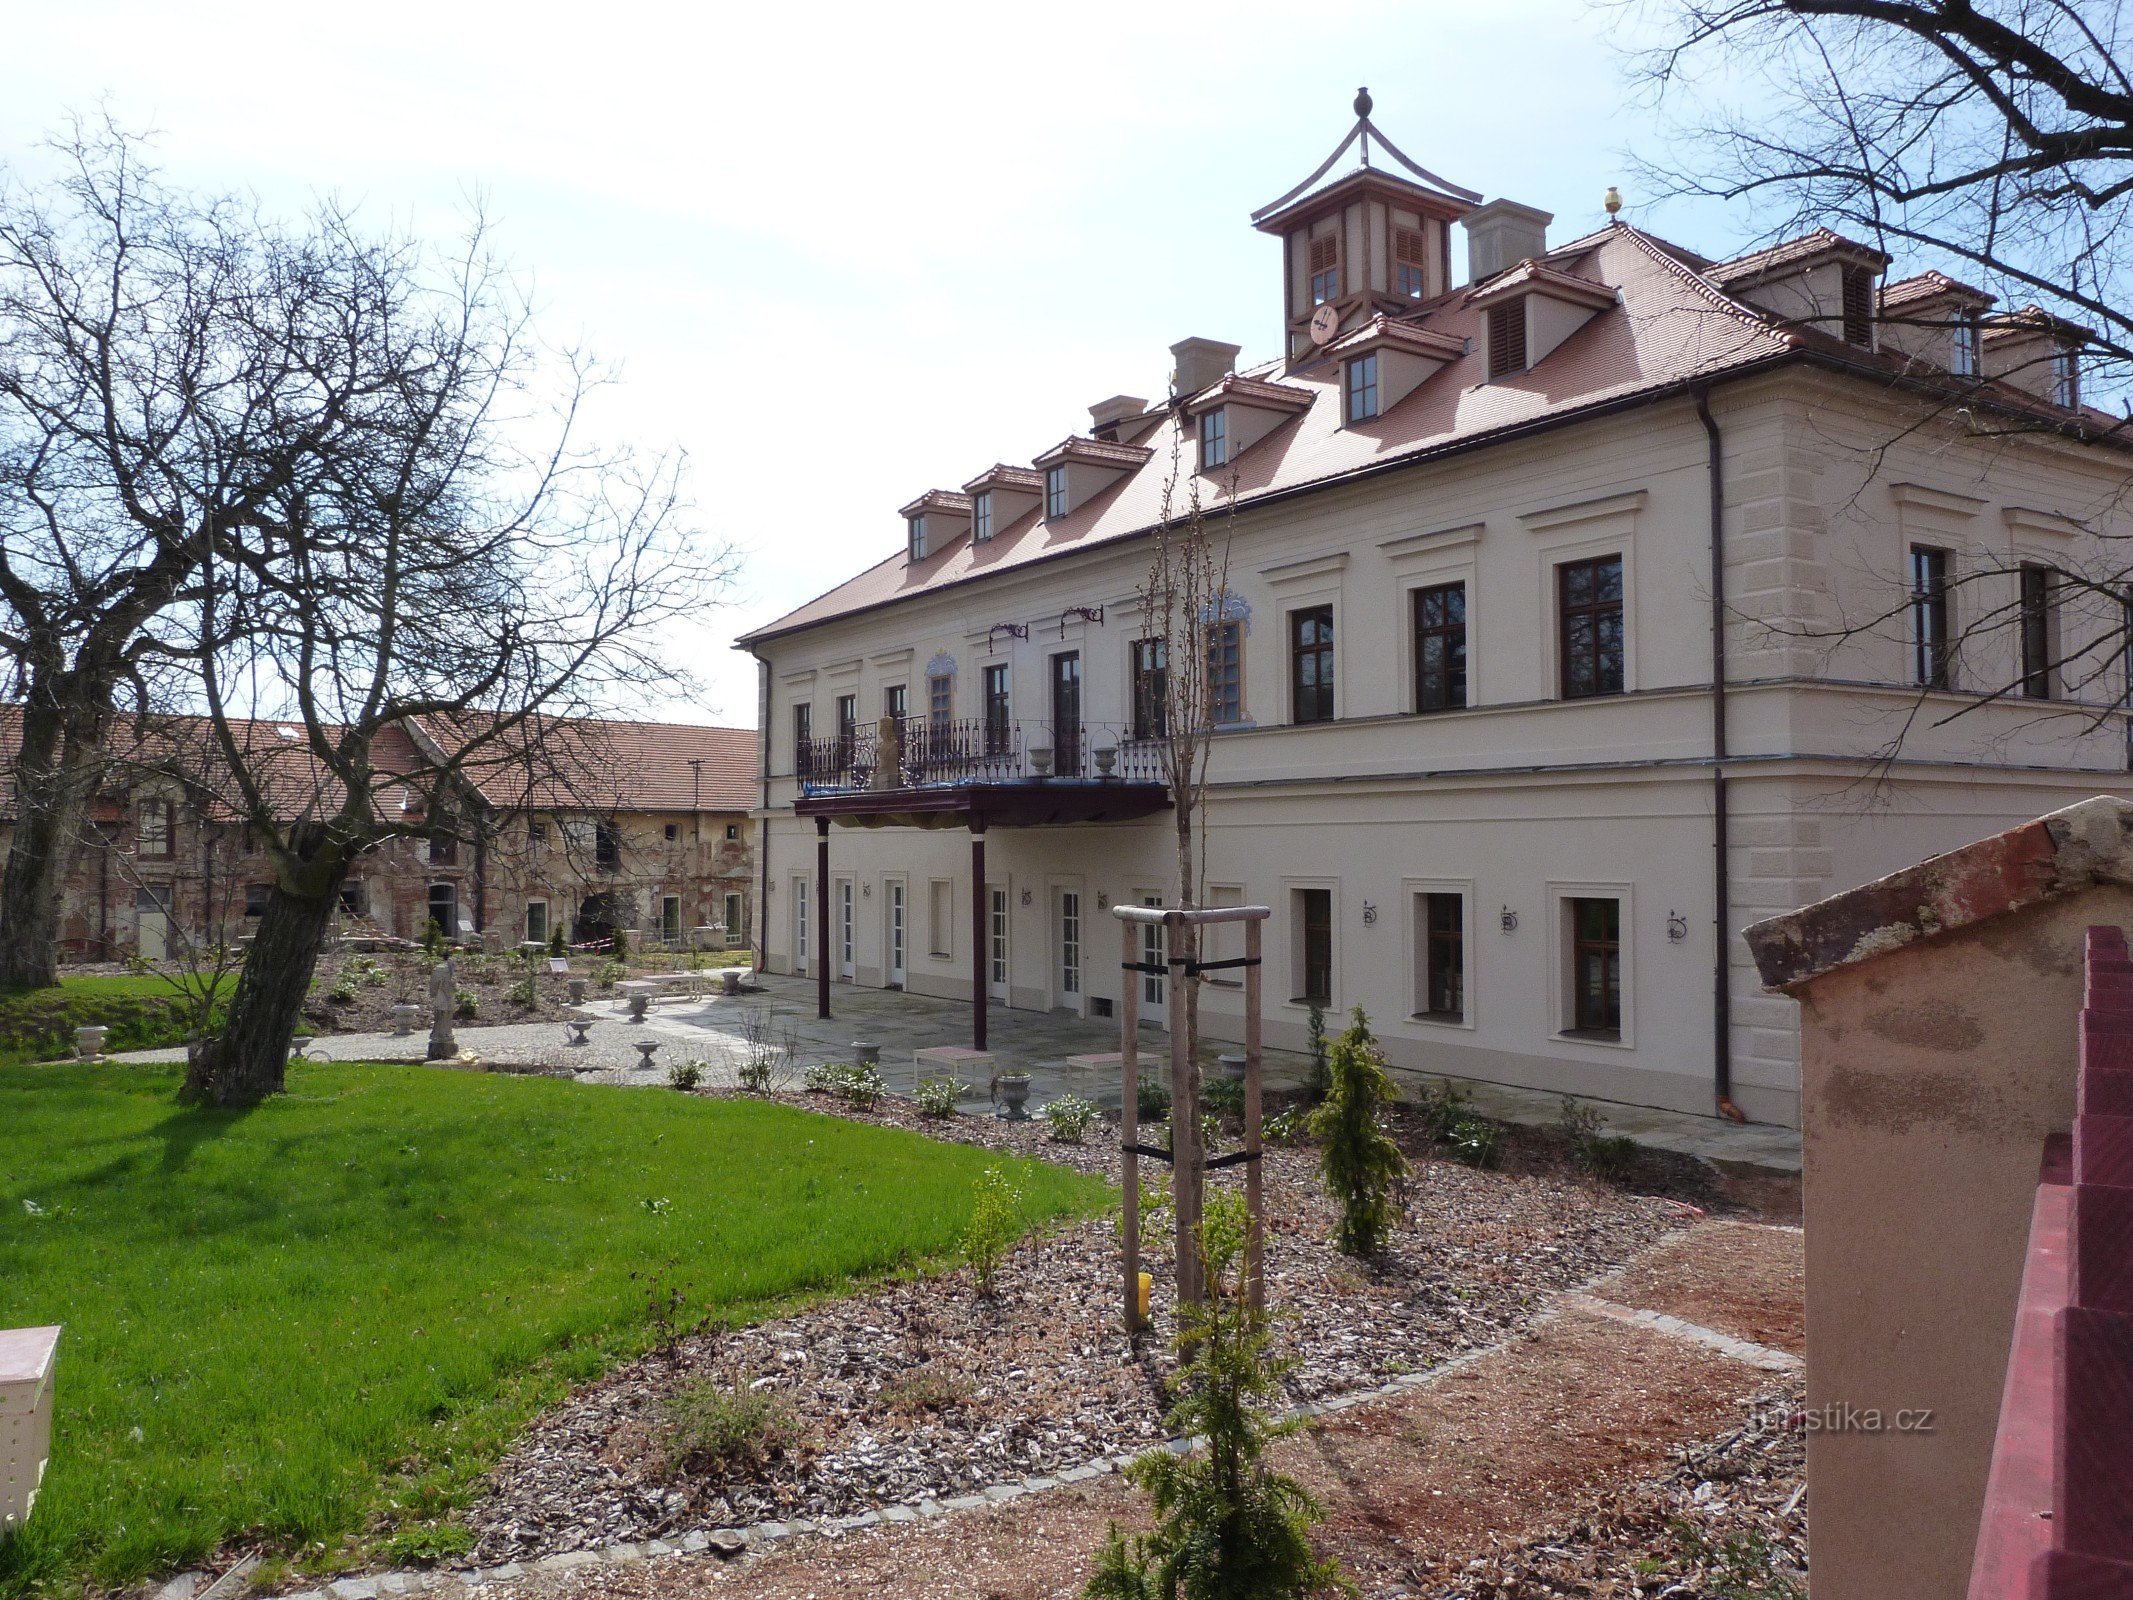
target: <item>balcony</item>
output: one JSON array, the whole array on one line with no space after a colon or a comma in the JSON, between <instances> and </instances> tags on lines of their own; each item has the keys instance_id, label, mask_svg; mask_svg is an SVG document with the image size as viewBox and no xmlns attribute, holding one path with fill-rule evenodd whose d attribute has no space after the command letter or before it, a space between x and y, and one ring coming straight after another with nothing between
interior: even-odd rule
<instances>
[{"instance_id":1,"label":"balcony","mask_svg":"<svg viewBox=\"0 0 2133 1600\"><path fill-rule=\"evenodd\" d=\"M901 738L884 740L874 728L800 744L795 771L803 796L828 796L878 790L908 790L1017 784L1162 784L1162 742L1132 737L1131 729L1115 724L1021 722L987 719L936 722L912 718L903 725Z\"/></svg>"}]
</instances>

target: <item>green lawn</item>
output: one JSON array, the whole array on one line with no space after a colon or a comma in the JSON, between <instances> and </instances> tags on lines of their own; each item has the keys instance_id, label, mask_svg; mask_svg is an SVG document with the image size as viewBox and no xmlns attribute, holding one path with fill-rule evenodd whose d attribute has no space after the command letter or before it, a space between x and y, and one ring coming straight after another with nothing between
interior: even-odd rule
<instances>
[{"instance_id":1,"label":"green lawn","mask_svg":"<svg viewBox=\"0 0 2133 1600\"><path fill-rule=\"evenodd\" d=\"M63 978L59 985L46 988L0 991L0 1064L59 1059L73 1056L75 1027L99 1022L110 1028L106 1048L113 1051L160 1047L185 1043L187 1003L173 984L152 974ZM226 987L234 988L234 973L223 980Z\"/></svg>"},{"instance_id":2,"label":"green lawn","mask_svg":"<svg viewBox=\"0 0 2133 1600\"><path fill-rule=\"evenodd\" d=\"M0 1327L62 1322L54 1454L44 1493L24 1533L0 1547L0 1594L119 1584L198 1561L238 1533L330 1566L352 1532L388 1559L446 1552L459 1536L449 1516L524 1421L567 1389L655 1340L648 1301L679 1285L692 1309L734 1318L954 1251L987 1153L781 1106L413 1067L297 1065L287 1093L246 1114L188 1110L174 1104L177 1069L0 1066ZM1031 1221L1103 1205L1101 1185L1044 1163L1014 1163Z\"/></svg>"}]
</instances>

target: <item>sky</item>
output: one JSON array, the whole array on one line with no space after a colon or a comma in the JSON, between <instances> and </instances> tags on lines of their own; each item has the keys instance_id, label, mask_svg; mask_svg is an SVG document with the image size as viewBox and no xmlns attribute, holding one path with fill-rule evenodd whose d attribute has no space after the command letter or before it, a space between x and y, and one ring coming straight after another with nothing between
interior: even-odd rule
<instances>
[{"instance_id":1,"label":"sky","mask_svg":"<svg viewBox=\"0 0 2133 1600\"><path fill-rule=\"evenodd\" d=\"M1626 218L1716 255L1755 237L1752 217L1639 205L1626 159L1662 136L1626 79L1637 13L1570 0L1323 6L1141 2L1125 6L492 4L455 0L334 7L0 0L0 157L34 173L37 142L70 112L97 110L156 135L158 160L174 180L296 211L330 193L377 222L448 238L478 193L514 266L531 280L544 338L594 349L620 373L592 419L600 438L687 454L696 525L741 556L725 601L664 641L703 686L695 698L634 707L651 718L753 725L756 667L731 641L900 548L899 507L929 487L956 487L995 461L1023 462L1088 423L1086 407L1112 394L1162 395L1172 342L1195 334L1242 344L1246 362L1278 353L1279 242L1251 230L1247 214L1302 180L1352 127L1355 89L1370 87L1376 124L1412 158L1456 184L1552 210L1554 240L1598 226L1607 185L1625 182Z\"/></svg>"}]
</instances>

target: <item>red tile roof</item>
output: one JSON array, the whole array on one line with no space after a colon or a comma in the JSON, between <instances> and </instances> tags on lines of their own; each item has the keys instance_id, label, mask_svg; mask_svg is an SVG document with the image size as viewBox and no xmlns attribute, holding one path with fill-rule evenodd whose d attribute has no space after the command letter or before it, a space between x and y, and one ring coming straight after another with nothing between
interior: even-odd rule
<instances>
[{"instance_id":1,"label":"red tile roof","mask_svg":"<svg viewBox=\"0 0 2133 1600\"><path fill-rule=\"evenodd\" d=\"M1885 268L1892 258L1875 247L1838 234L1823 226L1804 235L1704 269L1711 280L1728 287L1744 285L1824 256L1843 257Z\"/></svg>"},{"instance_id":2,"label":"red tile roof","mask_svg":"<svg viewBox=\"0 0 2133 1600\"><path fill-rule=\"evenodd\" d=\"M1608 285L1528 258L1469 292L1466 297L1468 305L1485 308L1525 293L1548 293L1596 308L1604 308L1615 303L1615 291Z\"/></svg>"},{"instance_id":3,"label":"red tile roof","mask_svg":"<svg viewBox=\"0 0 2133 1600\"><path fill-rule=\"evenodd\" d=\"M1983 307L1994 303L1994 296L1937 271L1930 270L1883 286L1879 305L1884 313L1943 300Z\"/></svg>"},{"instance_id":4,"label":"red tile roof","mask_svg":"<svg viewBox=\"0 0 2133 1600\"><path fill-rule=\"evenodd\" d=\"M1464 288L1450 291L1391 324L1446 356L1448 363L1385 413L1360 427L1341 424L1338 345L1292 371L1276 361L1228 380L1310 392L1314 402L1300 416L1238 458L1223 486L1241 506L1453 453L1783 360L1811 358L1890 383L1927 383L1893 354L1868 353L1814 328L1794 327L1725 293L1712 279L1830 250L1881 260L1880 253L1825 230L1702 273L1693 254L1620 222L1558 247L1530 271L1615 298L1533 368L1492 381L1486 376L1486 309ZM1158 411L1136 427L1132 446L1074 437L1038 458L1040 465L1070 456L1135 470L1061 520L1026 516L980 545L959 536L914 564L900 551L736 642L745 647L849 615L1150 532L1166 516L1163 495L1173 453L1188 457L1193 446L1188 408ZM2066 415L2011 387L1992 384L1984 392L1997 402L2063 426ZM2117 420L2091 411L2081 419L2105 431ZM1976 402L1979 386L1964 382L1965 402Z\"/></svg>"},{"instance_id":5,"label":"red tile roof","mask_svg":"<svg viewBox=\"0 0 2133 1600\"><path fill-rule=\"evenodd\" d=\"M1311 388L1253 378L1231 373L1193 398L1187 406L1189 414L1196 416L1224 405L1233 403L1273 410L1294 412L1308 409L1318 395Z\"/></svg>"}]
</instances>

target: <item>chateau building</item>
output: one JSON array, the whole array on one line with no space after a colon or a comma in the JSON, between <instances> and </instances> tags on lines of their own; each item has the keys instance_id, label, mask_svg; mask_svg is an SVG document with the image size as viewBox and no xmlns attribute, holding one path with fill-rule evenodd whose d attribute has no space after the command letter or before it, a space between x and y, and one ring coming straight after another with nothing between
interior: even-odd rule
<instances>
[{"instance_id":1,"label":"chateau building","mask_svg":"<svg viewBox=\"0 0 2133 1600\"><path fill-rule=\"evenodd\" d=\"M1264 235L1276 358L1239 367L1239 347L1199 337L1173 345L1166 398L1102 400L1084 432L907 499L895 553L740 642L761 662L764 810L762 960L772 970L968 999L980 1037L988 1004L1110 1016L1126 980L1160 1001L1163 978L1122 971L1113 905L1162 902L1173 880L1173 822L1152 749L1170 652L1204 651L1213 734L1205 809L1207 903L1268 903L1269 1042L1300 1047L1311 1005L1365 1008L1397 1067L1681 1110L1798 1122L1794 1005L1761 992L1740 928L2092 794L2128 792L2121 603L2066 575L2103 568L2133 467L2111 418L2080 406L2079 330L1931 273L1891 282L1882 252L1824 230L1733 260L1715 261L1620 221L1550 244L1547 212L1440 180L1387 145L1359 99L1356 129L1317 174L1250 219ZM1192 481L1228 570L1190 641L1153 636L1141 612L1152 530L1182 512ZM1240 1035L1238 989L1210 982L1202 1027L1215 1040Z\"/></svg>"},{"instance_id":2,"label":"chateau building","mask_svg":"<svg viewBox=\"0 0 2133 1600\"><path fill-rule=\"evenodd\" d=\"M600 941L625 928L644 942L677 947L747 945L755 911L753 730L623 721L577 722L556 743L578 775L533 785L498 770L463 784L449 815L428 816L415 788L393 786L390 774L425 770L425 744L434 758L439 734L419 724L389 728L376 741L373 758L388 780L382 804L399 807L418 830L369 850L343 884L340 933L419 939L433 919L449 936L506 948L560 931L572 942ZM91 809L90 830L67 886L61 933L62 959L164 958L183 937L240 937L265 909L272 873L257 841L238 823L184 724L154 728L119 760ZM239 737L267 755L257 763L292 820L315 813L316 783L305 767L295 728L244 724ZM12 787L0 823L0 849L12 821Z\"/></svg>"}]
</instances>

